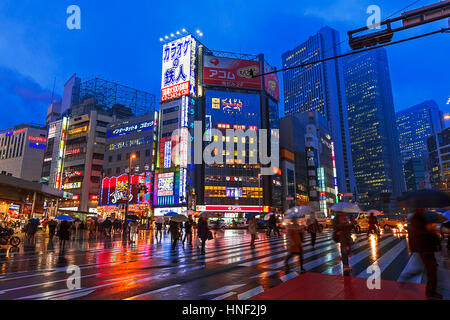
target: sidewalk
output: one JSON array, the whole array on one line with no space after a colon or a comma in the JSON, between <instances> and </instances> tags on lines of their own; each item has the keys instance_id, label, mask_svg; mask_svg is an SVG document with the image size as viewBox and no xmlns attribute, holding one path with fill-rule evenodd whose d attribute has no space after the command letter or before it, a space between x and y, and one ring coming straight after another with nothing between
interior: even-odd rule
<instances>
[{"instance_id":1,"label":"sidewalk","mask_svg":"<svg viewBox=\"0 0 450 320\"><path fill-rule=\"evenodd\" d=\"M314 273L306 273L266 291L254 297L252 300L425 300L425 285L421 284L403 283L392 281L381 280L381 289L369 290L366 285L367 279L347 276L338 276Z\"/></svg>"}]
</instances>

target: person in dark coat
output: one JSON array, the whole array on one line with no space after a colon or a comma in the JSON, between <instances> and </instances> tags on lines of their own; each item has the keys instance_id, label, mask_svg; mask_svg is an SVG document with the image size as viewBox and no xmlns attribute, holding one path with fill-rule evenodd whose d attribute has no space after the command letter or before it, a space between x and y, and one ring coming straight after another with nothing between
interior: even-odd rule
<instances>
[{"instance_id":1,"label":"person in dark coat","mask_svg":"<svg viewBox=\"0 0 450 320\"><path fill-rule=\"evenodd\" d=\"M439 237L435 232L435 223L428 223L425 218L425 209L416 209L415 214L410 219L408 223L408 234L410 251L418 253L425 267L427 275L426 296L432 298L442 299L442 295L437 292L437 264L435 256L435 252L439 251L440 243Z\"/></svg>"},{"instance_id":2,"label":"person in dark coat","mask_svg":"<svg viewBox=\"0 0 450 320\"><path fill-rule=\"evenodd\" d=\"M315 249L316 240L317 236L317 233L320 232L320 226L316 218L315 213L312 213L308 219L307 220L307 226L308 230L311 235L311 244L313 249Z\"/></svg>"},{"instance_id":3,"label":"person in dark coat","mask_svg":"<svg viewBox=\"0 0 450 320\"><path fill-rule=\"evenodd\" d=\"M169 231L171 235L172 243L172 248L173 250L176 246L180 236L179 223L176 222L171 220L169 223Z\"/></svg>"},{"instance_id":4,"label":"person in dark coat","mask_svg":"<svg viewBox=\"0 0 450 320\"><path fill-rule=\"evenodd\" d=\"M210 231L209 230L208 224L205 217L201 216L200 216L197 228L197 235L198 237L201 241L201 254L204 255L205 253L205 248L206 242L209 236Z\"/></svg>"},{"instance_id":5,"label":"person in dark coat","mask_svg":"<svg viewBox=\"0 0 450 320\"><path fill-rule=\"evenodd\" d=\"M109 217L103 222L103 227L105 232L105 236L111 236L112 223Z\"/></svg>"},{"instance_id":6,"label":"person in dark coat","mask_svg":"<svg viewBox=\"0 0 450 320\"><path fill-rule=\"evenodd\" d=\"M192 216L189 216L189 220L184 223L185 234L183 240L183 246L185 242L188 236L189 236L189 242L192 246L192 235L193 221Z\"/></svg>"},{"instance_id":7,"label":"person in dark coat","mask_svg":"<svg viewBox=\"0 0 450 320\"><path fill-rule=\"evenodd\" d=\"M277 227L275 214L273 214L269 217L268 224L268 233L269 237L271 234L271 230L272 232L273 230L274 236L276 232L279 238L281 236L279 231Z\"/></svg>"},{"instance_id":8,"label":"person in dark coat","mask_svg":"<svg viewBox=\"0 0 450 320\"><path fill-rule=\"evenodd\" d=\"M368 230L369 234L373 232L373 233L378 234L378 221L376 217L372 211L369 216L368 222L369 226Z\"/></svg>"},{"instance_id":9,"label":"person in dark coat","mask_svg":"<svg viewBox=\"0 0 450 320\"><path fill-rule=\"evenodd\" d=\"M56 231L57 223L56 221L52 220L50 221L49 221L47 225L48 225L49 235L50 241L52 241Z\"/></svg>"},{"instance_id":10,"label":"person in dark coat","mask_svg":"<svg viewBox=\"0 0 450 320\"><path fill-rule=\"evenodd\" d=\"M288 239L288 254L285 259L284 263L285 263L286 272L289 272L289 261L292 256L295 255L299 256L300 263L301 273L305 273L306 272L303 266L303 246L302 248L303 241L304 227L299 224L299 219L295 219L292 224L287 225L288 235L287 233Z\"/></svg>"},{"instance_id":11,"label":"person in dark coat","mask_svg":"<svg viewBox=\"0 0 450 320\"><path fill-rule=\"evenodd\" d=\"M64 251L66 240L67 242L70 238L70 233L71 223L67 221L62 221L59 226L58 237L59 235L60 241L60 246Z\"/></svg>"},{"instance_id":12,"label":"person in dark coat","mask_svg":"<svg viewBox=\"0 0 450 320\"><path fill-rule=\"evenodd\" d=\"M344 212L338 212L334 220L333 221L334 235L333 237L336 242L340 243L342 261L343 263L343 267L344 271L350 271L353 269L349 265L349 256L351 252L351 247L353 240L351 237L351 231L355 226L347 220L347 214Z\"/></svg>"}]
</instances>

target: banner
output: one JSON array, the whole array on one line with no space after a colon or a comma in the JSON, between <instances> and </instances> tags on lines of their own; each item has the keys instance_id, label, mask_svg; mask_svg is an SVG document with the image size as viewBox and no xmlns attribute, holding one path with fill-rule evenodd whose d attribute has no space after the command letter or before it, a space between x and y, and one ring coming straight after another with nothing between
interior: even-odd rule
<instances>
[{"instance_id":1,"label":"banner","mask_svg":"<svg viewBox=\"0 0 450 320\"><path fill-rule=\"evenodd\" d=\"M265 91L277 102L279 102L279 79L277 73L275 73L268 75L264 76L265 87ZM265 66L265 67L265 73L275 71L270 68L271 67Z\"/></svg>"},{"instance_id":2,"label":"banner","mask_svg":"<svg viewBox=\"0 0 450 320\"><path fill-rule=\"evenodd\" d=\"M261 89L261 77L253 78L252 75L257 75L261 74L260 65L260 61L254 61L226 58L211 56L204 56L204 84L220 86L253 89Z\"/></svg>"}]
</instances>

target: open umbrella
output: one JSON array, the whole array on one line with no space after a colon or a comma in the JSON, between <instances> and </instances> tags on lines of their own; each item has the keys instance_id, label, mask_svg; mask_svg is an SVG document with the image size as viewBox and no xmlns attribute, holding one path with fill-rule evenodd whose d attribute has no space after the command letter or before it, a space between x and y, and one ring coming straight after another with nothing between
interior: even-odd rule
<instances>
[{"instance_id":1,"label":"open umbrella","mask_svg":"<svg viewBox=\"0 0 450 320\"><path fill-rule=\"evenodd\" d=\"M57 222L54 220L50 220L48 223L49 226L53 226L57 225Z\"/></svg>"},{"instance_id":2,"label":"open umbrella","mask_svg":"<svg viewBox=\"0 0 450 320\"><path fill-rule=\"evenodd\" d=\"M400 203L401 203L408 207L417 208L442 208L450 206L450 195L446 193L439 191L428 189L423 189L425 190L420 190L407 193L404 197L401 198Z\"/></svg>"},{"instance_id":3,"label":"open umbrella","mask_svg":"<svg viewBox=\"0 0 450 320\"><path fill-rule=\"evenodd\" d=\"M167 213L163 216L170 217L177 215L179 213L173 212L169 212Z\"/></svg>"},{"instance_id":4,"label":"open umbrella","mask_svg":"<svg viewBox=\"0 0 450 320\"><path fill-rule=\"evenodd\" d=\"M447 212L442 213L444 217L448 220L450 220L450 211L445 211Z\"/></svg>"},{"instance_id":5,"label":"open umbrella","mask_svg":"<svg viewBox=\"0 0 450 320\"><path fill-rule=\"evenodd\" d=\"M250 212L252 213L246 213L245 216L246 219L250 219L257 216L258 215L260 215L260 213Z\"/></svg>"},{"instance_id":6,"label":"open umbrella","mask_svg":"<svg viewBox=\"0 0 450 320\"><path fill-rule=\"evenodd\" d=\"M139 220L139 217L135 215L129 215L125 217L127 218L125 219L138 220Z\"/></svg>"},{"instance_id":7,"label":"open umbrella","mask_svg":"<svg viewBox=\"0 0 450 320\"><path fill-rule=\"evenodd\" d=\"M183 222L188 221L188 218L187 217L183 215L178 214L176 215L171 217L171 221L178 222Z\"/></svg>"},{"instance_id":8,"label":"open umbrella","mask_svg":"<svg viewBox=\"0 0 450 320\"><path fill-rule=\"evenodd\" d=\"M448 221L447 220L444 215L439 212L427 211L425 213L425 218L427 222L432 223L444 223L442 222Z\"/></svg>"},{"instance_id":9,"label":"open umbrella","mask_svg":"<svg viewBox=\"0 0 450 320\"><path fill-rule=\"evenodd\" d=\"M57 220L66 221L73 221L73 220L70 216L66 215L60 215L56 217Z\"/></svg>"},{"instance_id":10,"label":"open umbrella","mask_svg":"<svg viewBox=\"0 0 450 320\"><path fill-rule=\"evenodd\" d=\"M330 207L331 211L339 212L352 213L358 213L362 211L356 203L340 202Z\"/></svg>"},{"instance_id":11,"label":"open umbrella","mask_svg":"<svg viewBox=\"0 0 450 320\"><path fill-rule=\"evenodd\" d=\"M368 211L367 210L367 214L371 215L369 214L373 213L374 216L383 215L383 212L373 209L372 209Z\"/></svg>"},{"instance_id":12,"label":"open umbrella","mask_svg":"<svg viewBox=\"0 0 450 320\"><path fill-rule=\"evenodd\" d=\"M35 218L31 218L33 219L29 219L29 222L33 224L38 225L40 224L40 220Z\"/></svg>"},{"instance_id":13,"label":"open umbrella","mask_svg":"<svg viewBox=\"0 0 450 320\"><path fill-rule=\"evenodd\" d=\"M291 220L299 218L304 218L306 214L309 214L314 213L314 209L310 207L306 206L298 206L291 208L286 211L284 216L285 220Z\"/></svg>"},{"instance_id":14,"label":"open umbrella","mask_svg":"<svg viewBox=\"0 0 450 320\"><path fill-rule=\"evenodd\" d=\"M264 220L268 221L272 215L275 215L273 214L275 213L271 212L269 213L264 216Z\"/></svg>"}]
</instances>

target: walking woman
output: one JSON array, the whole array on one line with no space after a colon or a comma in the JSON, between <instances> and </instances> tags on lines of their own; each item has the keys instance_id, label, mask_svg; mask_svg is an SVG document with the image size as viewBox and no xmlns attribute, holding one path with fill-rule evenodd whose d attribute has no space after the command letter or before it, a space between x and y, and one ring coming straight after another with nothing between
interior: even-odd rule
<instances>
[{"instance_id":1,"label":"walking woman","mask_svg":"<svg viewBox=\"0 0 450 320\"><path fill-rule=\"evenodd\" d=\"M204 216L200 216L198 224L198 228L197 235L198 237L201 241L201 255L205 255L205 249L206 241L211 238L211 233L209 229L208 224L205 217Z\"/></svg>"},{"instance_id":2,"label":"walking woman","mask_svg":"<svg viewBox=\"0 0 450 320\"><path fill-rule=\"evenodd\" d=\"M169 224L169 231L171 235L172 243L172 250L175 249L176 246L180 236L179 225L177 222L171 220Z\"/></svg>"},{"instance_id":3,"label":"walking woman","mask_svg":"<svg viewBox=\"0 0 450 320\"><path fill-rule=\"evenodd\" d=\"M300 262L301 274L306 272L303 266L303 249L302 245L303 241L304 227L299 224L300 219L294 219L292 224L289 224L287 228L288 232L288 255L286 256L285 263L286 272L289 272L290 267L289 266L289 261L292 256L297 255L299 258Z\"/></svg>"},{"instance_id":4,"label":"walking woman","mask_svg":"<svg viewBox=\"0 0 450 320\"><path fill-rule=\"evenodd\" d=\"M256 219L253 215L248 221L248 229L249 233L251 236L251 241L250 245L252 249L255 248L255 243L257 232L257 228Z\"/></svg>"},{"instance_id":5,"label":"walking woman","mask_svg":"<svg viewBox=\"0 0 450 320\"><path fill-rule=\"evenodd\" d=\"M351 247L353 240L351 237L351 231L354 227L352 223L347 220L347 214L344 212L338 212L333 222L334 233L333 238L335 242L340 243L341 253L344 273L346 271L350 271L353 269L349 265L349 256L351 251Z\"/></svg>"}]
</instances>

